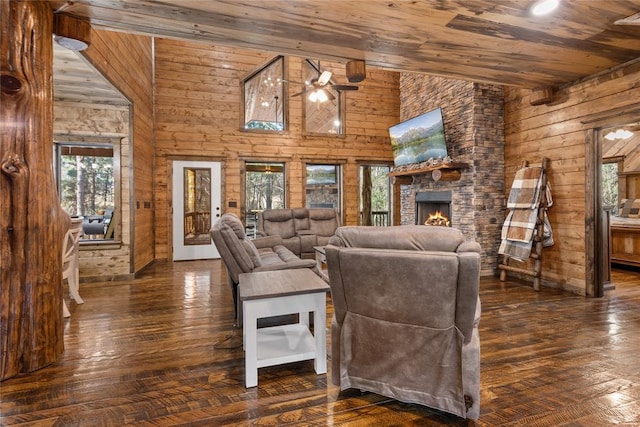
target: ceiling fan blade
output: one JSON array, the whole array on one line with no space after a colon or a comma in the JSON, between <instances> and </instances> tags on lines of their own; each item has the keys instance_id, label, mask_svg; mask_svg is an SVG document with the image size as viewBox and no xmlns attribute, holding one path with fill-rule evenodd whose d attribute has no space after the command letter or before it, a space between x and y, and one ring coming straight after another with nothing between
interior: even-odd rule
<instances>
[{"instance_id":1,"label":"ceiling fan blade","mask_svg":"<svg viewBox=\"0 0 640 427\"><path fill-rule=\"evenodd\" d=\"M333 74L329 71L323 71L321 75L319 77L317 83L321 86L326 85L329 81L332 75Z\"/></svg>"},{"instance_id":2,"label":"ceiling fan blade","mask_svg":"<svg viewBox=\"0 0 640 427\"><path fill-rule=\"evenodd\" d=\"M293 97L299 96L301 95L307 92L305 91L307 90L303 90L303 91L296 93L290 96Z\"/></svg>"},{"instance_id":3,"label":"ceiling fan blade","mask_svg":"<svg viewBox=\"0 0 640 427\"><path fill-rule=\"evenodd\" d=\"M331 85L329 86L335 90L340 91L353 90L357 90L359 89L358 86L346 85L341 85L337 84L335 85Z\"/></svg>"}]
</instances>

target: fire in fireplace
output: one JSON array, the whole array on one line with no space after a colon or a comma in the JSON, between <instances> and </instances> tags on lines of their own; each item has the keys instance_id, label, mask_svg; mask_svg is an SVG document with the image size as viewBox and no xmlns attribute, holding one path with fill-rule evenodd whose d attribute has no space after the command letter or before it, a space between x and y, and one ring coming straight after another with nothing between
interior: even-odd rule
<instances>
[{"instance_id":1,"label":"fire in fireplace","mask_svg":"<svg viewBox=\"0 0 640 427\"><path fill-rule=\"evenodd\" d=\"M451 226L451 219L452 213L451 211L452 191L426 191L424 192L417 192L415 197L416 205L416 224L421 224L436 225Z\"/></svg>"},{"instance_id":2,"label":"fire in fireplace","mask_svg":"<svg viewBox=\"0 0 640 427\"><path fill-rule=\"evenodd\" d=\"M438 211L434 214L430 214L424 224L426 225L441 226L446 226L446 227L450 226L450 220L439 211Z\"/></svg>"}]
</instances>

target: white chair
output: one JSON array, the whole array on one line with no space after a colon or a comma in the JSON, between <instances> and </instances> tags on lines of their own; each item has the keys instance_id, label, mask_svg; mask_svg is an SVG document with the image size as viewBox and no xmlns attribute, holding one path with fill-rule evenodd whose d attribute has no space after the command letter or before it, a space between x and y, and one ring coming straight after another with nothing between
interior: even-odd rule
<instances>
[{"instance_id":1,"label":"white chair","mask_svg":"<svg viewBox=\"0 0 640 427\"><path fill-rule=\"evenodd\" d=\"M62 278L68 282L70 296L79 304L85 303L79 294L79 267L78 252L79 240L82 230L83 220L80 218L72 218L70 227L66 233L63 244L62 257ZM70 313L65 301L63 299L63 313L64 317L70 317Z\"/></svg>"}]
</instances>

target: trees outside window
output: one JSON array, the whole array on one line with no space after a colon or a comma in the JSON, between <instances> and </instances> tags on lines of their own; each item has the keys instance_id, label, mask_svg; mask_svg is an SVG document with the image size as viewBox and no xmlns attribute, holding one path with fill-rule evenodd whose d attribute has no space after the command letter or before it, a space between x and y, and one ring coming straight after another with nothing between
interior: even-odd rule
<instances>
[{"instance_id":1,"label":"trees outside window","mask_svg":"<svg viewBox=\"0 0 640 427\"><path fill-rule=\"evenodd\" d=\"M360 221L360 225L391 226L390 215L390 200L391 196L390 185L388 174L391 168L385 165L362 165L360 168L360 208L361 212Z\"/></svg>"},{"instance_id":2,"label":"trees outside window","mask_svg":"<svg viewBox=\"0 0 640 427\"><path fill-rule=\"evenodd\" d=\"M70 216L76 216L88 218L103 215L109 211L113 212L115 205L115 184L113 146L107 144L93 145L65 144L56 144L56 156L57 163L56 172L60 201L63 208Z\"/></svg>"},{"instance_id":3,"label":"trees outside window","mask_svg":"<svg viewBox=\"0 0 640 427\"><path fill-rule=\"evenodd\" d=\"M266 209L274 209L285 208L285 182L284 163L262 162L247 162L245 165L245 213L247 226L250 226L252 221L254 221L257 213Z\"/></svg>"},{"instance_id":4,"label":"trees outside window","mask_svg":"<svg viewBox=\"0 0 640 427\"><path fill-rule=\"evenodd\" d=\"M617 215L618 213L618 180L619 162L607 162L604 159L602 166L602 205L604 210L610 210L612 215Z\"/></svg>"}]
</instances>

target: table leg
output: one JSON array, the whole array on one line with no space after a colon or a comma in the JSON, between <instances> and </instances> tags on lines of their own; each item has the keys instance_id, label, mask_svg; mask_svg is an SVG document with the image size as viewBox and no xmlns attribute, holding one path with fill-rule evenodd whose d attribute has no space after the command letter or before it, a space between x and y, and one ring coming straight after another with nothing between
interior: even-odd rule
<instances>
[{"instance_id":1,"label":"table leg","mask_svg":"<svg viewBox=\"0 0 640 427\"><path fill-rule=\"evenodd\" d=\"M298 313L299 317L299 323L302 324L304 324L308 329L310 326L309 319L310 317L308 312L300 312Z\"/></svg>"},{"instance_id":2,"label":"table leg","mask_svg":"<svg viewBox=\"0 0 640 427\"><path fill-rule=\"evenodd\" d=\"M243 326L245 354L245 382L247 388L257 386L258 382L257 353L257 318L251 314L252 310L247 305L247 303L243 303Z\"/></svg>"},{"instance_id":3,"label":"table leg","mask_svg":"<svg viewBox=\"0 0 640 427\"><path fill-rule=\"evenodd\" d=\"M314 333L316 353L316 357L314 361L314 369L317 374L323 374L327 372L326 355L327 357L326 348L326 293L320 293L315 295L316 306L314 312Z\"/></svg>"}]
</instances>

